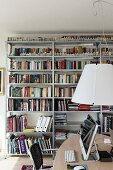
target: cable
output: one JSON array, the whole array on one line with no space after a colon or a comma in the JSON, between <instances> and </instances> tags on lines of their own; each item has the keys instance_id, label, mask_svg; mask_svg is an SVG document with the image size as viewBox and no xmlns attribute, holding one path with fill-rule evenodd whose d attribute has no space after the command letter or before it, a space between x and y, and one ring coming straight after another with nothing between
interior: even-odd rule
<instances>
[{"instance_id":1,"label":"cable","mask_svg":"<svg viewBox=\"0 0 113 170\"><path fill-rule=\"evenodd\" d=\"M96 3L102 3L103 2L109 5L112 5L113 7L113 3L108 2L104 0L96 0L93 2L93 6L95 6Z\"/></svg>"},{"instance_id":2,"label":"cable","mask_svg":"<svg viewBox=\"0 0 113 170\"><path fill-rule=\"evenodd\" d=\"M96 10L96 13L95 16L97 16L96 4L98 3L98 9L100 9L101 8L101 11L100 12L101 15L100 15L101 16L100 22L102 26L102 35L103 35L103 41L105 41L106 47L108 51L105 51L109 53L109 48L107 43L107 40L105 35L104 22L103 22L103 18L104 18L104 12L103 12L103 2L105 4L113 6L113 3L108 2L104 0L96 0L93 2L93 8ZM109 55L109 60L108 60L108 63L110 61L110 55ZM101 5L99 6L99 5ZM99 8L99 7L101 7Z\"/></svg>"}]
</instances>

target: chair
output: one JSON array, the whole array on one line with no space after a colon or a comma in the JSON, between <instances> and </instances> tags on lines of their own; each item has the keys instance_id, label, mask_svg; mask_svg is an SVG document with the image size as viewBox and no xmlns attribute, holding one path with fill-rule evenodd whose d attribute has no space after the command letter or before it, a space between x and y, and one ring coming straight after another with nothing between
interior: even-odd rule
<instances>
[{"instance_id":1,"label":"chair","mask_svg":"<svg viewBox=\"0 0 113 170\"><path fill-rule=\"evenodd\" d=\"M37 170L46 169L50 170L52 166L49 166L43 165L43 160L42 153L40 147L38 143L33 143L35 144L31 145L30 150L30 155L33 161L33 166L34 170Z\"/></svg>"}]
</instances>

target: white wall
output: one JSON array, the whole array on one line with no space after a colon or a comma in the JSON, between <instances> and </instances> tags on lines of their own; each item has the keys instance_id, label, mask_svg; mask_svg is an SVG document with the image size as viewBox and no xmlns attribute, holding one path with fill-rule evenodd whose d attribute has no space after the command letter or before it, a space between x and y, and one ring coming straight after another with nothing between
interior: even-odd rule
<instances>
[{"instance_id":1,"label":"white wall","mask_svg":"<svg viewBox=\"0 0 113 170\"><path fill-rule=\"evenodd\" d=\"M2 151L4 152L6 147L4 146L6 146L5 143L6 131L5 133L6 129L6 70L5 72L5 95L1 96L0 97L0 141L2 138ZM0 67L5 67L3 68L7 69L6 66L7 68L6 61L6 45L7 37L12 35L9 33L5 33L7 34L0 34Z\"/></svg>"},{"instance_id":2,"label":"white wall","mask_svg":"<svg viewBox=\"0 0 113 170\"><path fill-rule=\"evenodd\" d=\"M5 137L5 126L6 122L5 124L6 120L5 116L6 114L6 93L5 91L5 95L1 96L0 97L0 139L2 139L2 151L4 151L5 147L5 141L4 143L5 139L4 141ZM7 37L8 36L3 34L1 35L0 36L0 67L5 67L6 69L6 49L5 42Z\"/></svg>"}]
</instances>

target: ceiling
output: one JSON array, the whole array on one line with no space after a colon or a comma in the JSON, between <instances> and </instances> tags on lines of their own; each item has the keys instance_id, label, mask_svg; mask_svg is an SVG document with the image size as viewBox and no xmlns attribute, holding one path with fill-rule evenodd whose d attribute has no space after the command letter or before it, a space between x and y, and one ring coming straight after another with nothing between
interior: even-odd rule
<instances>
[{"instance_id":1,"label":"ceiling","mask_svg":"<svg viewBox=\"0 0 113 170\"><path fill-rule=\"evenodd\" d=\"M113 3L113 0L107 0L103 2L102 0L0 0L0 32L25 33L41 33L45 32L52 33L57 32L55 33L64 32L89 32L87 31L97 32L108 31L113 32L113 5L107 4L109 3Z\"/></svg>"}]
</instances>

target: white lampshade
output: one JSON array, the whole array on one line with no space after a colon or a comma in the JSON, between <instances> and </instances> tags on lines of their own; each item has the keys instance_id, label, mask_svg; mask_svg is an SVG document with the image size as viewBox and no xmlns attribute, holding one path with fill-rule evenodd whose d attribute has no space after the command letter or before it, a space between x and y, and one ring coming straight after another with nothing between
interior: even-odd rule
<instances>
[{"instance_id":1,"label":"white lampshade","mask_svg":"<svg viewBox=\"0 0 113 170\"><path fill-rule=\"evenodd\" d=\"M76 89L72 98L72 102L83 104L87 104L102 105L113 105L113 65L109 64L87 64L84 68L84 69L81 76L76 88Z\"/></svg>"}]
</instances>

